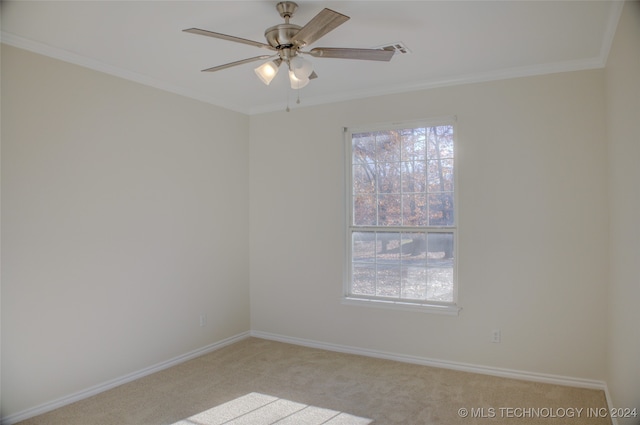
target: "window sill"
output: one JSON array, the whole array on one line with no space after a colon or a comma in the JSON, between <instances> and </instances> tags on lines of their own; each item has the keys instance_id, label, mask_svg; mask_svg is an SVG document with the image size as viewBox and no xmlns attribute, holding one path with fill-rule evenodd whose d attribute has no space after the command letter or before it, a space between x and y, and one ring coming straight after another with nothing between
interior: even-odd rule
<instances>
[{"instance_id":1,"label":"window sill","mask_svg":"<svg viewBox=\"0 0 640 425\"><path fill-rule=\"evenodd\" d=\"M462 308L455 305L428 304L394 301L368 299L349 297L343 297L341 301L343 305L349 305L398 310L412 311L457 316Z\"/></svg>"}]
</instances>

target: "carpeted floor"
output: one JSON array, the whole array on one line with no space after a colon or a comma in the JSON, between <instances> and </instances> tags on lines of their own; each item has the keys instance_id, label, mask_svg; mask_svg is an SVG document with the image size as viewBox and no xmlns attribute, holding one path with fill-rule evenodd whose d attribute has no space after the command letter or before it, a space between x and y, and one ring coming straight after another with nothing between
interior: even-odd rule
<instances>
[{"instance_id":1,"label":"carpeted floor","mask_svg":"<svg viewBox=\"0 0 640 425\"><path fill-rule=\"evenodd\" d=\"M603 391L529 382L429 367L327 351L254 338L249 338L193 360L20 423L26 425L139 425L181 424L212 425L219 423L247 423L252 425L265 423L332 424L351 424L371 423L378 425L530 424L553 425L610 425L610 418L597 414L599 408L607 408ZM264 400L274 408L287 405L292 411L269 422L264 414L253 412L253 419L242 415L215 423L212 415L221 411L220 405L235 406L254 399ZM313 413L327 415L323 422L297 422L290 416L293 411L303 414L303 408L309 417Z\"/></svg>"}]
</instances>

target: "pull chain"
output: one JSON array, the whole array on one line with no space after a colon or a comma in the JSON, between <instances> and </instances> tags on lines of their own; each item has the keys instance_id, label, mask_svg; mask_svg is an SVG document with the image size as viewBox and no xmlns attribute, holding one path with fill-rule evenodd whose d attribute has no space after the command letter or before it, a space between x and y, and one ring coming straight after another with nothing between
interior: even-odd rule
<instances>
[{"instance_id":1,"label":"pull chain","mask_svg":"<svg viewBox=\"0 0 640 425\"><path fill-rule=\"evenodd\" d=\"M286 110L286 112L290 112L289 103L289 94L290 90L288 89L287 89L287 99L285 112Z\"/></svg>"},{"instance_id":2,"label":"pull chain","mask_svg":"<svg viewBox=\"0 0 640 425\"><path fill-rule=\"evenodd\" d=\"M289 101L290 103L290 93L291 89L288 89L287 92L287 99L285 112L290 112ZM297 95L296 104L298 104L298 106L301 102L300 97L300 91L298 88L296 95Z\"/></svg>"}]
</instances>

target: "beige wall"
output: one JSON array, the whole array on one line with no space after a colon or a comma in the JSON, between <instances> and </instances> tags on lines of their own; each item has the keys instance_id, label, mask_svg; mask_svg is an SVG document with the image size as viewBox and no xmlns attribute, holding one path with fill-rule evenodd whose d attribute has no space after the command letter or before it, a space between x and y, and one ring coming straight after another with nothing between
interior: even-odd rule
<instances>
[{"instance_id":1,"label":"beige wall","mask_svg":"<svg viewBox=\"0 0 640 425\"><path fill-rule=\"evenodd\" d=\"M213 106L3 45L2 59L2 416L10 415L142 369L249 330L248 221L248 117ZM199 327L199 313L207 314L207 326Z\"/></svg>"},{"instance_id":2,"label":"beige wall","mask_svg":"<svg viewBox=\"0 0 640 425\"><path fill-rule=\"evenodd\" d=\"M452 87L251 116L251 325L253 330L380 351L495 367L599 380L605 379L605 351L607 312L607 178L603 70L596 70ZM344 266L344 176L343 127L450 115L458 115L459 297L463 310L458 317L342 305L340 301ZM502 329L502 344L490 344L491 330Z\"/></svg>"},{"instance_id":3,"label":"beige wall","mask_svg":"<svg viewBox=\"0 0 640 425\"><path fill-rule=\"evenodd\" d=\"M606 68L607 121L609 152L610 247L610 317L608 365L609 369L608 384L615 408L640 408L640 262L638 257L640 252L640 50L640 2L634 1L625 4ZM619 424L638 424L638 419L618 419Z\"/></svg>"}]
</instances>

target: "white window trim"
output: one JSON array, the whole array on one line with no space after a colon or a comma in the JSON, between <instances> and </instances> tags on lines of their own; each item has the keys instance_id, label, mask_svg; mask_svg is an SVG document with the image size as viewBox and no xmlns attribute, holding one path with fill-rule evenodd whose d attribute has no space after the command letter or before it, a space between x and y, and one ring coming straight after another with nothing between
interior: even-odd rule
<instances>
[{"instance_id":1,"label":"white window trim","mask_svg":"<svg viewBox=\"0 0 640 425\"><path fill-rule=\"evenodd\" d=\"M431 302L427 303L384 300L378 299L356 298L345 295L340 302L345 305L395 310L414 311L426 313L430 313L457 316L462 309L462 308L455 304L444 304L442 305Z\"/></svg>"},{"instance_id":2,"label":"white window trim","mask_svg":"<svg viewBox=\"0 0 640 425\"><path fill-rule=\"evenodd\" d=\"M396 310L413 311L457 316L462 309L458 304L458 294L459 290L458 271L459 258L458 251L458 195L459 191L458 182L458 168L457 117L452 115L427 119L360 126L344 127L345 169L345 208L346 212L345 229L345 262L343 282L343 291L341 301L342 305L369 307ZM430 127L438 125L451 125L454 129L454 224L450 227L443 227L437 226L420 228L421 231L442 232L452 232L454 239L454 257L453 274L454 278L453 299L452 303L429 301L370 298L365 296L359 297L352 296L350 292L352 271L352 246L353 215L352 201L353 197L352 164L352 134L363 132L388 130L417 127ZM403 229L408 232L412 228L408 226ZM361 226L363 230L370 226Z\"/></svg>"}]
</instances>

